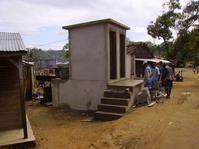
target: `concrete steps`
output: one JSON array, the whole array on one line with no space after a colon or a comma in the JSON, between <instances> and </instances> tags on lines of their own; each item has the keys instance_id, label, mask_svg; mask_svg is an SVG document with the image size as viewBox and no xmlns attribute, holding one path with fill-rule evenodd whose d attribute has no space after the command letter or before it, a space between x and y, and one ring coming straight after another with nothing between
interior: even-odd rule
<instances>
[{"instance_id":1,"label":"concrete steps","mask_svg":"<svg viewBox=\"0 0 199 149\"><path fill-rule=\"evenodd\" d=\"M130 98L130 94L128 92L122 91L118 91L112 90L114 91L110 90L105 90L104 93L104 97L108 97L119 98L128 98L126 99Z\"/></svg>"},{"instance_id":2,"label":"concrete steps","mask_svg":"<svg viewBox=\"0 0 199 149\"><path fill-rule=\"evenodd\" d=\"M104 104L120 105L128 106L128 99L120 98L116 98L104 97L102 98L101 99L101 103Z\"/></svg>"},{"instance_id":3,"label":"concrete steps","mask_svg":"<svg viewBox=\"0 0 199 149\"><path fill-rule=\"evenodd\" d=\"M98 110L101 111L107 112L118 113L125 113L127 108L127 106L121 106L115 105L105 104L102 104L98 105Z\"/></svg>"},{"instance_id":4,"label":"concrete steps","mask_svg":"<svg viewBox=\"0 0 199 149\"><path fill-rule=\"evenodd\" d=\"M104 96L105 97L101 98L101 104L98 105L98 110L95 114L95 119L98 120L114 120L119 118L123 116L127 111L128 106L130 97L130 94L124 90L105 90L104 92Z\"/></svg>"},{"instance_id":5,"label":"concrete steps","mask_svg":"<svg viewBox=\"0 0 199 149\"><path fill-rule=\"evenodd\" d=\"M97 120L101 120L105 121L114 120L121 118L124 114L117 113L105 112L101 111L97 111L95 114L95 119Z\"/></svg>"}]
</instances>

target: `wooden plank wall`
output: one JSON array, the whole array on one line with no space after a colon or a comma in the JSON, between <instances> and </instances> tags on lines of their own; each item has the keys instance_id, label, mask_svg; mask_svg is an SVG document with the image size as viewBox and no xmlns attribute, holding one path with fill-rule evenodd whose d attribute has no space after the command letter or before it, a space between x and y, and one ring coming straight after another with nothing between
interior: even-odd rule
<instances>
[{"instance_id":1,"label":"wooden plank wall","mask_svg":"<svg viewBox=\"0 0 199 149\"><path fill-rule=\"evenodd\" d=\"M32 78L31 74L32 76L31 71L31 66L27 65L23 65L23 83L25 84L23 84L25 95L25 99L28 100L32 100L32 89L33 91L32 86Z\"/></svg>"},{"instance_id":2,"label":"wooden plank wall","mask_svg":"<svg viewBox=\"0 0 199 149\"><path fill-rule=\"evenodd\" d=\"M19 78L19 73L17 67L10 62L9 62L8 58L0 58L0 130L13 129L18 128L22 128L21 112L20 97Z\"/></svg>"}]
</instances>

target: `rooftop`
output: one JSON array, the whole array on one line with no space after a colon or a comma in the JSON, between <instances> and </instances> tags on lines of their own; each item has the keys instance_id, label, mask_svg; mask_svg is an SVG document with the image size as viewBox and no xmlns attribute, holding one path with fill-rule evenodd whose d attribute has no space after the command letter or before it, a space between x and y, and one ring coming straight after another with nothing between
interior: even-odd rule
<instances>
[{"instance_id":1,"label":"rooftop","mask_svg":"<svg viewBox=\"0 0 199 149\"><path fill-rule=\"evenodd\" d=\"M118 26L124 29L128 30L131 28L123 24L112 19L108 18L108 19L99 20L87 22L76 24L65 26L61 27L64 29L70 30L71 29L82 27L93 25L97 24L108 23Z\"/></svg>"},{"instance_id":2,"label":"rooftop","mask_svg":"<svg viewBox=\"0 0 199 149\"><path fill-rule=\"evenodd\" d=\"M0 32L0 52L25 52L27 51L24 44L22 39L19 33L14 33L4 32Z\"/></svg>"},{"instance_id":3,"label":"rooftop","mask_svg":"<svg viewBox=\"0 0 199 149\"><path fill-rule=\"evenodd\" d=\"M144 48L148 48L147 44L143 42L132 42L134 43L129 43L131 44L127 45L127 51L130 55L131 54L135 53L137 49Z\"/></svg>"}]
</instances>

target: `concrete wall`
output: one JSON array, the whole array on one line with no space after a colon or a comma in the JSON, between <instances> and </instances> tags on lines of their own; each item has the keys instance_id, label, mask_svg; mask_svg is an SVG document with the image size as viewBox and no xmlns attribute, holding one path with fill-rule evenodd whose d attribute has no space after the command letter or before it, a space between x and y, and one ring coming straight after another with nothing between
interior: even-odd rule
<instances>
[{"instance_id":1,"label":"concrete wall","mask_svg":"<svg viewBox=\"0 0 199 149\"><path fill-rule=\"evenodd\" d=\"M106 24L97 24L78 28L70 29L69 34L70 63L70 77L68 81L62 81L56 79L52 81L52 91L53 105L58 106L62 104L68 104L72 109L81 110L97 110L97 106L100 102L100 100L103 96L104 89L106 89L106 85L110 79L109 56L109 30L116 31L117 45L117 53L118 57L117 62L117 80L121 79L120 78L120 58L119 56L120 52L119 37L121 33L125 35L126 31L122 29L117 26L105 23ZM126 78L130 78L131 70L131 57L126 53Z\"/></svg>"},{"instance_id":2,"label":"concrete wall","mask_svg":"<svg viewBox=\"0 0 199 149\"><path fill-rule=\"evenodd\" d=\"M126 78L131 78L131 56L127 54L126 55Z\"/></svg>"},{"instance_id":3,"label":"concrete wall","mask_svg":"<svg viewBox=\"0 0 199 149\"><path fill-rule=\"evenodd\" d=\"M104 41L105 35L104 24L98 24L100 25L95 25L87 27L77 28L73 29L69 32L70 36L70 40L71 64L71 79L76 80L106 80L106 67L107 59L105 49L105 39Z\"/></svg>"},{"instance_id":4,"label":"concrete wall","mask_svg":"<svg viewBox=\"0 0 199 149\"><path fill-rule=\"evenodd\" d=\"M127 108L131 108L132 105L134 105L136 97L140 91L142 91L144 88L144 83L142 80L141 83L138 85L137 85L134 87L132 92L129 93L131 93L131 97L129 103L129 107Z\"/></svg>"},{"instance_id":5,"label":"concrete wall","mask_svg":"<svg viewBox=\"0 0 199 149\"><path fill-rule=\"evenodd\" d=\"M107 63L108 81L110 82L117 81L121 79L127 79L131 77L131 56L127 54L127 50L125 45L125 51L126 55L125 64L126 68L125 73L126 71L126 77L124 78L120 78L120 34L126 35L126 30L125 30L114 25L108 24L107 27L106 31L107 33L107 39L106 37L107 41L108 41L106 46L107 50L107 56L108 60ZM110 54L109 36L109 32L110 30L116 32L116 37L117 43L116 47L117 53L117 79L115 80L110 80L110 63L109 59L110 57L109 52Z\"/></svg>"},{"instance_id":6,"label":"concrete wall","mask_svg":"<svg viewBox=\"0 0 199 149\"><path fill-rule=\"evenodd\" d=\"M88 27L76 28L69 31L70 53L70 78L68 81L54 80L52 82L52 89L53 105L56 106L63 104L69 105L72 109L81 110L96 110L99 103L101 97L103 97L103 92L106 87L106 83L108 78L107 73L107 50L105 46L106 44L105 38L106 33L105 24L100 24L94 25Z\"/></svg>"},{"instance_id":7,"label":"concrete wall","mask_svg":"<svg viewBox=\"0 0 199 149\"><path fill-rule=\"evenodd\" d=\"M1 58L0 61L0 130L13 129L18 128L22 128L21 110L20 99L19 79L19 72L16 66L15 66L7 60L9 59L7 58Z\"/></svg>"},{"instance_id":8,"label":"concrete wall","mask_svg":"<svg viewBox=\"0 0 199 149\"><path fill-rule=\"evenodd\" d=\"M110 80L110 75L109 60L110 54L109 56L110 51L109 46L110 48L109 41L109 31L115 31L116 33L117 43L116 48L117 46L117 80L121 79L120 76L120 43L120 39L119 38L120 34L126 34L126 30L120 28L114 25L108 24L98 24L100 25L96 25L85 27L77 28L70 30L69 34L70 42L70 48L71 55L70 62L71 68L70 76L71 74L71 79L76 80ZM131 56L126 53L126 78L130 78L131 74Z\"/></svg>"},{"instance_id":9,"label":"concrete wall","mask_svg":"<svg viewBox=\"0 0 199 149\"><path fill-rule=\"evenodd\" d=\"M52 88L53 106L58 106L62 104L66 104L71 107L70 108L78 110L96 110L98 105L100 101L100 98L103 97L103 93L106 86L106 82L104 81L95 81L73 80L64 81L60 80L53 80L52 83Z\"/></svg>"},{"instance_id":10,"label":"concrete wall","mask_svg":"<svg viewBox=\"0 0 199 149\"><path fill-rule=\"evenodd\" d=\"M136 77L136 73L135 69L136 71L135 59L135 55L133 55L135 54L131 55L131 75L132 77Z\"/></svg>"}]
</instances>

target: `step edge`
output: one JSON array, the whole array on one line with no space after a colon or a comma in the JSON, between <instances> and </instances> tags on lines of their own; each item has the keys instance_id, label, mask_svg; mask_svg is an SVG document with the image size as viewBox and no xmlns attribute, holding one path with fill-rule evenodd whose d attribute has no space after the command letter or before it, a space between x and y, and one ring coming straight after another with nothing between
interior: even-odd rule
<instances>
[{"instance_id":1,"label":"step edge","mask_svg":"<svg viewBox=\"0 0 199 149\"><path fill-rule=\"evenodd\" d=\"M111 97L103 97L100 99L111 99L115 100L113 99L118 100L126 100L127 101L131 99L129 98L123 98Z\"/></svg>"},{"instance_id":2,"label":"step edge","mask_svg":"<svg viewBox=\"0 0 199 149\"><path fill-rule=\"evenodd\" d=\"M110 106L114 107L117 106L115 107L126 108L129 106L122 106L120 105L116 106L118 105L106 104L99 104L98 106L102 105L103 106L108 106L112 107Z\"/></svg>"},{"instance_id":3,"label":"step edge","mask_svg":"<svg viewBox=\"0 0 199 149\"><path fill-rule=\"evenodd\" d=\"M115 113L111 112L99 111L99 110L94 113L96 114L104 114L111 115L124 116L126 114L124 113Z\"/></svg>"}]
</instances>

